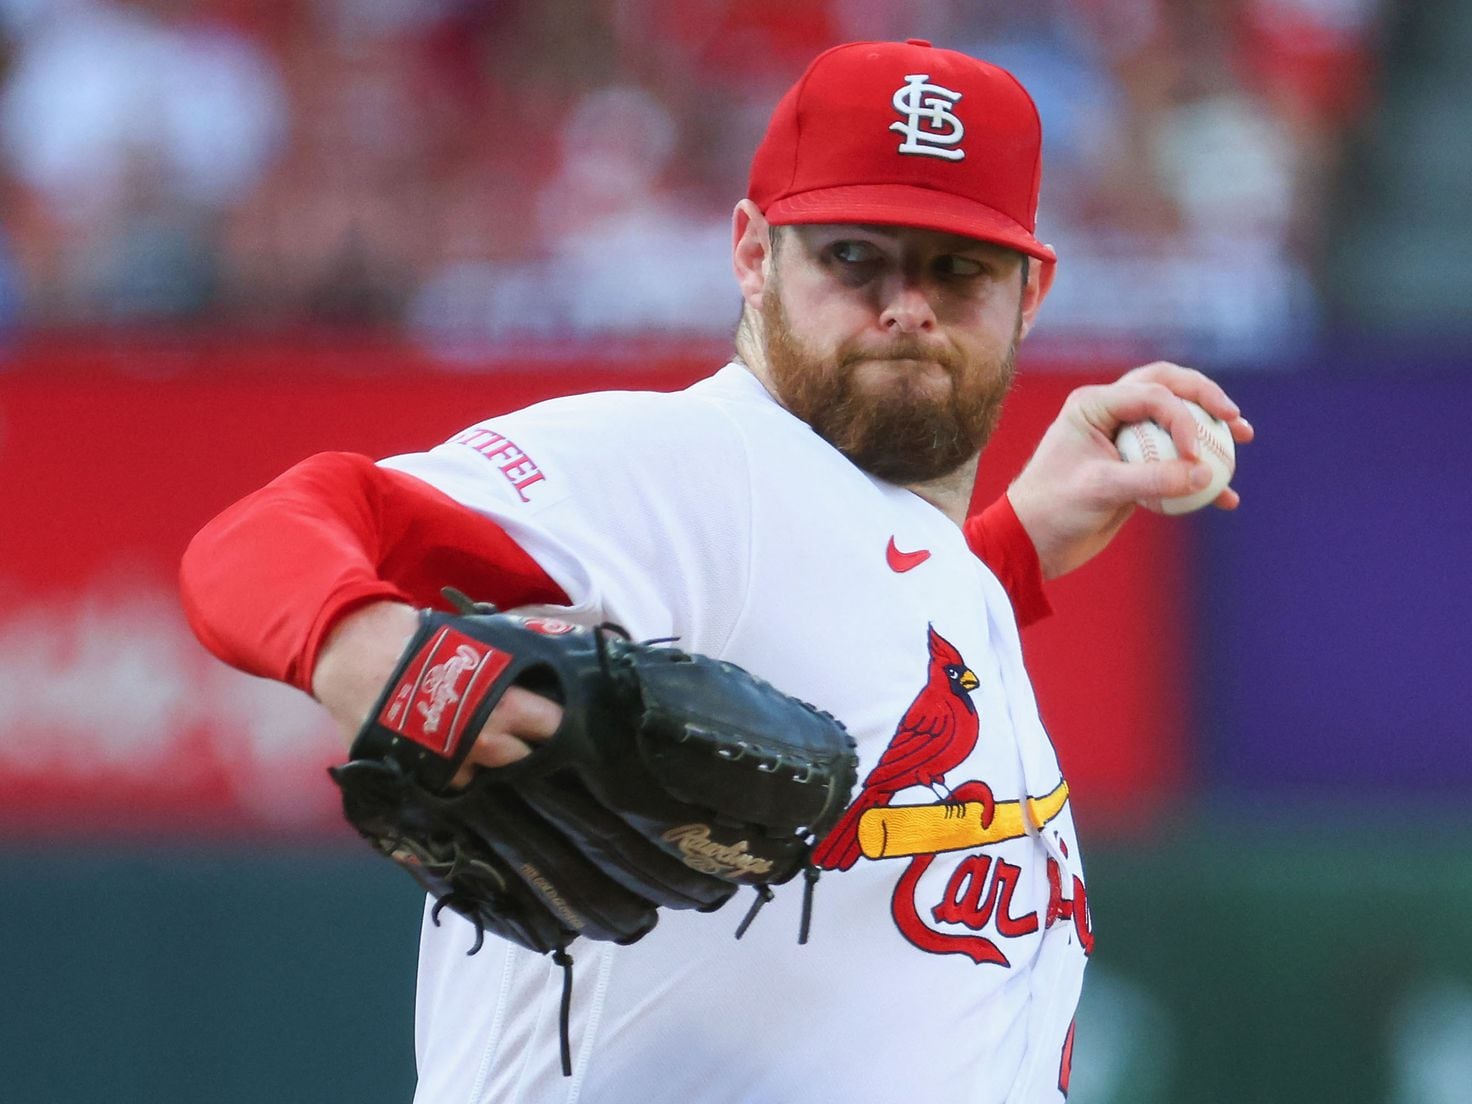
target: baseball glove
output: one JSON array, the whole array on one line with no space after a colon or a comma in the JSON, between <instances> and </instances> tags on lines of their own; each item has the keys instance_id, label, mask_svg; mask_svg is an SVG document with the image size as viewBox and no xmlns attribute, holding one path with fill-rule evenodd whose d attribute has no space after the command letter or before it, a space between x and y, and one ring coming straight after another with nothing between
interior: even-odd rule
<instances>
[{"instance_id":1,"label":"baseball glove","mask_svg":"<svg viewBox=\"0 0 1472 1104\"><path fill-rule=\"evenodd\" d=\"M486 930L537 951L562 955L575 936L631 944L654 928L659 907L714 910L744 885L756 887L761 899L808 866L809 853L844 810L857 772L853 740L837 720L728 663L681 651L662 642L635 643L613 625L588 630L549 620L503 614L447 591L461 606L460 614L420 611L420 626L351 749L349 762L332 768L347 818L376 849L406 868L437 901L432 917L448 906L477 925L476 951ZM511 685L524 687L560 703L564 715L556 733L524 759L503 767L479 770L462 790L448 787L491 710Z\"/></svg>"}]
</instances>

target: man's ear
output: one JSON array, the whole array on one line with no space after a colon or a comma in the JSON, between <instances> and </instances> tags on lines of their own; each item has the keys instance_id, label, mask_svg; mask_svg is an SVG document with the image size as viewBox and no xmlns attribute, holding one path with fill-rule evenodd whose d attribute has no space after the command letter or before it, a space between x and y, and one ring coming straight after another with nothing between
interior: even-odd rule
<instances>
[{"instance_id":1,"label":"man's ear","mask_svg":"<svg viewBox=\"0 0 1472 1104\"><path fill-rule=\"evenodd\" d=\"M1043 302L1051 288L1056 274L1056 262L1033 259L1029 266L1028 281L1022 292L1020 336L1025 337L1032 327Z\"/></svg>"},{"instance_id":2,"label":"man's ear","mask_svg":"<svg viewBox=\"0 0 1472 1104\"><path fill-rule=\"evenodd\" d=\"M735 207L732 220L733 236L732 258L734 271L745 302L755 311L761 311L763 291L770 274L770 227L760 209L750 199L743 199Z\"/></svg>"}]
</instances>

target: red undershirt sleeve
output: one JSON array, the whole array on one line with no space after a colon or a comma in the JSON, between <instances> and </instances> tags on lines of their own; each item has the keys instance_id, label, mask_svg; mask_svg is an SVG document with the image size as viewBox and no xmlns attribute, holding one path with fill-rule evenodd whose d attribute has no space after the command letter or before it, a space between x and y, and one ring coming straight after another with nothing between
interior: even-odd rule
<instances>
[{"instance_id":1,"label":"red undershirt sleeve","mask_svg":"<svg viewBox=\"0 0 1472 1104\"><path fill-rule=\"evenodd\" d=\"M345 453L324 453L309 458L215 517L194 537L181 562L180 581L185 613L199 640L220 659L249 673L282 681L309 691L316 657L333 625L351 610L378 600L394 600L417 606L445 606L439 588L452 585L474 598L509 608L530 604L569 605L567 594L498 525L412 476L379 467L366 457Z\"/></svg>"},{"instance_id":2,"label":"red undershirt sleeve","mask_svg":"<svg viewBox=\"0 0 1472 1104\"><path fill-rule=\"evenodd\" d=\"M1019 627L1024 628L1050 615L1053 610L1044 591L1041 564L1034 545L1017 517L1007 496L1003 494L982 512L966 519L963 529L969 547L995 574L1006 590L1013 604Z\"/></svg>"}]
</instances>

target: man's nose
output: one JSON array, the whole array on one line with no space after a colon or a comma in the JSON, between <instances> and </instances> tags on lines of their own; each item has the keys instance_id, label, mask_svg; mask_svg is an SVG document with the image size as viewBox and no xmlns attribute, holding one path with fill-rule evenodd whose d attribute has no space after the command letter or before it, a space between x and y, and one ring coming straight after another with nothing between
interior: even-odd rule
<instances>
[{"instance_id":1,"label":"man's nose","mask_svg":"<svg viewBox=\"0 0 1472 1104\"><path fill-rule=\"evenodd\" d=\"M937 323L936 315L925 287L917 280L897 276L885 290L885 298L879 324L887 331L898 333L917 333L933 329Z\"/></svg>"}]
</instances>

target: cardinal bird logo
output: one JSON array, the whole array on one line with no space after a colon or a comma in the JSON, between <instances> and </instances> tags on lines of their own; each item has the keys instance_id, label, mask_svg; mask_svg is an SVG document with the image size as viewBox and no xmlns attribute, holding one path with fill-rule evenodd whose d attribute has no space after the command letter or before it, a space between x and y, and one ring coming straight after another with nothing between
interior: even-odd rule
<instances>
[{"instance_id":1,"label":"cardinal bird logo","mask_svg":"<svg viewBox=\"0 0 1472 1104\"><path fill-rule=\"evenodd\" d=\"M813 863L824 869L848 870L860 858L859 823L865 812L890 803L896 793L915 786L929 787L941 801L958 800L958 795L944 789L946 775L963 763L976 747L979 730L978 712L970 694L980 683L957 649L931 626L927 628L929 657L926 683L908 707L883 755L864 781L860 794L814 852ZM990 791L980 784L968 784L965 800L991 802Z\"/></svg>"},{"instance_id":2,"label":"cardinal bird logo","mask_svg":"<svg viewBox=\"0 0 1472 1104\"><path fill-rule=\"evenodd\" d=\"M861 856L870 859L907 858L891 896L891 915L901 935L918 950L937 955L962 954L976 963L1011 967L1006 953L984 929L1004 940L1026 935L1039 929L1038 912L1013 915L1013 900L1022 868L974 849L1024 836L1025 820L1040 828L1060 812L1067 799L1067 785L1063 781L1046 797L997 803L987 783L969 779L950 789L945 780L965 762L977 745L980 723L972 693L981 683L955 646L929 626L926 682L907 708L887 748L865 779L859 795L814 852L813 862L822 869L849 870ZM942 930L929 923L916 903L922 879L940 852L971 851L952 872L940 903L925 914L951 930ZM1048 924L1065 915L1075 903L1081 939L1087 933L1081 883L1075 887L1075 899L1064 900L1060 881L1049 904ZM931 789L937 801L920 805L891 805L897 793L918 787Z\"/></svg>"}]
</instances>

